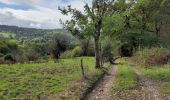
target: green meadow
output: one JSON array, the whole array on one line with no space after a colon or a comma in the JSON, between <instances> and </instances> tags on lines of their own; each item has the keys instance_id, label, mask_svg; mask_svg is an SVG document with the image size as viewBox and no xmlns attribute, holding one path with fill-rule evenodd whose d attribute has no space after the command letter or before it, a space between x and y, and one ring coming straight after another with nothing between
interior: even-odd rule
<instances>
[{"instance_id":1,"label":"green meadow","mask_svg":"<svg viewBox=\"0 0 170 100\"><path fill-rule=\"evenodd\" d=\"M82 58L73 58L71 59L62 59L59 61L53 62L55 61L50 61L46 63L34 64L24 64L4 65L0 65L0 92L0 99L10 100L11 99L36 99L41 96L48 96L52 94L57 95L61 92L66 89L69 83L75 80L78 80L82 78L80 64L80 59ZM94 63L94 58L90 57L84 57L83 60L85 72L86 75L90 75L88 76L94 78L102 72L95 70Z\"/></svg>"}]
</instances>

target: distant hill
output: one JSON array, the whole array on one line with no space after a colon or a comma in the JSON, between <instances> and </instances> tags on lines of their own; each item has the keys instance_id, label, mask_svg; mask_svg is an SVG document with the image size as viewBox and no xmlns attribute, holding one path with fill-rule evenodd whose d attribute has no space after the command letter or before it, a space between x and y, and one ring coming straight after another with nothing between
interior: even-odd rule
<instances>
[{"instance_id":1,"label":"distant hill","mask_svg":"<svg viewBox=\"0 0 170 100\"><path fill-rule=\"evenodd\" d=\"M28 28L24 28L15 26L1 25L0 26L0 32L3 33L10 33L15 34L16 39L18 39L22 37L31 38L40 37L44 37L42 36L46 35L46 33L53 32L61 31L61 29L51 30L40 29Z\"/></svg>"},{"instance_id":2,"label":"distant hill","mask_svg":"<svg viewBox=\"0 0 170 100\"><path fill-rule=\"evenodd\" d=\"M48 29L43 29L27 28L19 27L15 26L1 25L0 26L0 39L15 39L19 41L24 41L26 42L34 40L33 41L45 42L51 40L51 37L52 39L54 35L58 33L68 33L68 32L62 29L52 29L46 30Z\"/></svg>"}]
</instances>

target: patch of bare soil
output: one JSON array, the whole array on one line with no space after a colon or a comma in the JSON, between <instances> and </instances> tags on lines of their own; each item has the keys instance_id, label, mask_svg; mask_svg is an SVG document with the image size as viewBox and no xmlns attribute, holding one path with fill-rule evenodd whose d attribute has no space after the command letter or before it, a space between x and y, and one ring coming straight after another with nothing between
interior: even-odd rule
<instances>
[{"instance_id":1,"label":"patch of bare soil","mask_svg":"<svg viewBox=\"0 0 170 100\"><path fill-rule=\"evenodd\" d=\"M117 66L113 66L104 76L100 81L99 79L99 81L95 87L94 86L94 90L92 90L92 92L88 94L86 100L109 100L112 95L112 90L113 82L115 77L116 69Z\"/></svg>"},{"instance_id":2,"label":"patch of bare soil","mask_svg":"<svg viewBox=\"0 0 170 100\"><path fill-rule=\"evenodd\" d=\"M154 97L153 98L153 100L168 100L168 98L167 98L161 94L160 94L158 90L159 90L159 84L144 76L143 76L141 72L136 69L134 69L134 71L138 76L140 80L140 82L143 86L143 90L144 89L148 90L151 94L150 96Z\"/></svg>"}]
</instances>

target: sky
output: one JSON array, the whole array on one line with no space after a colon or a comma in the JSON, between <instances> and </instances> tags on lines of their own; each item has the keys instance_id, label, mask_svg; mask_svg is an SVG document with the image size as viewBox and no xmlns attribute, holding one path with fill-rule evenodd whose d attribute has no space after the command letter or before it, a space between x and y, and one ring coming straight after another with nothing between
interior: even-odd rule
<instances>
[{"instance_id":1,"label":"sky","mask_svg":"<svg viewBox=\"0 0 170 100\"><path fill-rule=\"evenodd\" d=\"M60 19L63 21L70 18L70 16L66 16L62 15L58 9L59 6L62 7L69 5L70 5L74 8L76 8L79 10L83 11L83 7L85 3L86 2L90 2L90 0L0 0L0 25L12 25L22 27L34 28L45 29L53 29L62 28L62 26L59 21Z\"/></svg>"}]
</instances>

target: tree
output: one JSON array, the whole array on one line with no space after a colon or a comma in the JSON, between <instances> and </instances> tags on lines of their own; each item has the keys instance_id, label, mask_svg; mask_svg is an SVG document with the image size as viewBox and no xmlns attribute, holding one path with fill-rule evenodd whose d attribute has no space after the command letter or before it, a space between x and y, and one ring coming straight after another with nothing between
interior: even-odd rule
<instances>
[{"instance_id":1,"label":"tree","mask_svg":"<svg viewBox=\"0 0 170 100\"><path fill-rule=\"evenodd\" d=\"M68 50L71 44L72 39L67 35L65 34L57 34L54 39L54 40L50 45L49 50L50 48L50 53L52 54L54 58L58 59L60 57L61 53L67 50L67 48Z\"/></svg>"},{"instance_id":2,"label":"tree","mask_svg":"<svg viewBox=\"0 0 170 100\"><path fill-rule=\"evenodd\" d=\"M18 45L16 41L12 40L4 40L0 41L0 53L5 54L11 53L17 51L18 51Z\"/></svg>"},{"instance_id":3,"label":"tree","mask_svg":"<svg viewBox=\"0 0 170 100\"><path fill-rule=\"evenodd\" d=\"M168 6L169 8L170 1L168 0L154 0L156 1L152 2L152 4L154 7L154 9L152 11L152 15L151 20L154 25L155 32L157 37L159 37L162 26L164 26L165 23L168 24L170 23L170 18L169 14L170 12L167 11L169 11Z\"/></svg>"},{"instance_id":4,"label":"tree","mask_svg":"<svg viewBox=\"0 0 170 100\"><path fill-rule=\"evenodd\" d=\"M169 17L167 12L165 12L169 9L167 9L169 4L169 0L138 0L138 2L134 4L134 8L133 10L135 14L135 16L141 25L142 29L142 32L141 33L147 32L151 32L155 33L158 38L161 28L161 27L163 24L163 23L168 21Z\"/></svg>"},{"instance_id":5,"label":"tree","mask_svg":"<svg viewBox=\"0 0 170 100\"><path fill-rule=\"evenodd\" d=\"M84 12L82 12L76 9L71 8L71 6L70 5L65 8L59 8L59 9L62 13L62 14L66 15L70 14L72 16L71 19L72 20L67 20L64 24L64 28L65 28L73 34L73 35L81 37L90 36L92 36L94 38L95 50L96 68L100 68L100 45L99 47L100 37L102 32L103 26L102 26L105 15L106 16L108 8L109 5L113 3L114 0L93 0L92 2L92 6L90 7L87 3L84 7Z\"/></svg>"},{"instance_id":6,"label":"tree","mask_svg":"<svg viewBox=\"0 0 170 100\"><path fill-rule=\"evenodd\" d=\"M168 10L169 0L135 0L137 1L131 0L119 0L113 4L110 8L112 12L109 12L110 16L109 15L105 22L105 29L106 33L111 33L112 37L116 37L124 44L130 44L136 49L138 48L136 47L143 45L148 44L152 41L147 41L150 40L154 40L151 42L158 43L156 36L158 37L159 34L163 25L163 21L165 24L170 17L166 15L168 15ZM151 44L152 46L153 44L153 43ZM166 10L166 14L165 12Z\"/></svg>"}]
</instances>

